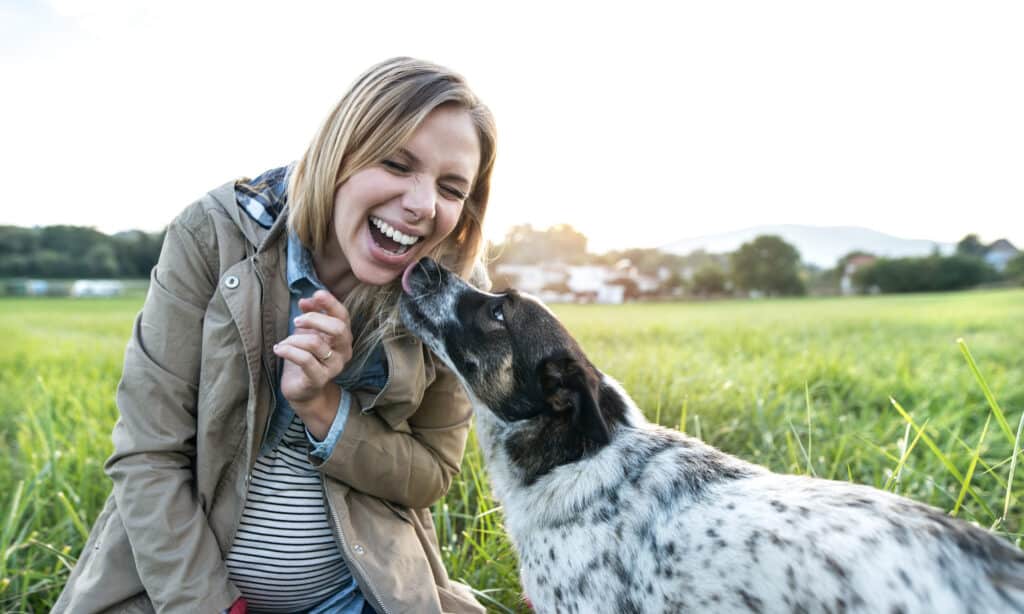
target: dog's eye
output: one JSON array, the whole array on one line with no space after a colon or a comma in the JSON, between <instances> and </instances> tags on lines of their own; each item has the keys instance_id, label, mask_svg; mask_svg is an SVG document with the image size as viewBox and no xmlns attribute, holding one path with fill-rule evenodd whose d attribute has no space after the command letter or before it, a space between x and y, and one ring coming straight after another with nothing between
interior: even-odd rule
<instances>
[{"instance_id":1,"label":"dog's eye","mask_svg":"<svg viewBox=\"0 0 1024 614\"><path fill-rule=\"evenodd\" d=\"M500 322L504 322L504 315L502 309L502 305L500 302L496 302L491 305L490 312L491 317L495 320Z\"/></svg>"}]
</instances>

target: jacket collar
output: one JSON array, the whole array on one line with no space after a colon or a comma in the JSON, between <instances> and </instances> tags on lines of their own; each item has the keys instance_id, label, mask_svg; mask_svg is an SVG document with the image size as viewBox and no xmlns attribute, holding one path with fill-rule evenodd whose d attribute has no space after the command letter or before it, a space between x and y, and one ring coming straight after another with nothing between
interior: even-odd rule
<instances>
[{"instance_id":1,"label":"jacket collar","mask_svg":"<svg viewBox=\"0 0 1024 614\"><path fill-rule=\"evenodd\" d=\"M256 253L265 253L271 250L285 233L288 218L287 195L287 181L293 166L289 165L266 171L254 179L240 178L222 185L211 192L212 196L243 234Z\"/></svg>"},{"instance_id":2,"label":"jacket collar","mask_svg":"<svg viewBox=\"0 0 1024 614\"><path fill-rule=\"evenodd\" d=\"M234 223L257 253L264 253L270 250L284 234L287 226L288 210L287 205L273 222L272 226L265 228L256 223L238 204L235 191L236 181L230 181L214 189L210 194Z\"/></svg>"},{"instance_id":3,"label":"jacket collar","mask_svg":"<svg viewBox=\"0 0 1024 614\"><path fill-rule=\"evenodd\" d=\"M255 232L257 240L252 242L257 248L257 253L266 253L279 243L281 238L286 235L288 212L288 208L287 205L275 221L272 227L264 233ZM250 224L258 228L258 225Z\"/></svg>"}]
</instances>

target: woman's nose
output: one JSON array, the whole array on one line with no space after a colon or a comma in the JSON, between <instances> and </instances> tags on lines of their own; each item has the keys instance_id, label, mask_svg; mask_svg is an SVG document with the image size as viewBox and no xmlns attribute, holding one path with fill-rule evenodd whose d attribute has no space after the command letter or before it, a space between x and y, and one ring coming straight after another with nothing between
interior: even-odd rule
<instances>
[{"instance_id":1,"label":"woman's nose","mask_svg":"<svg viewBox=\"0 0 1024 614\"><path fill-rule=\"evenodd\" d=\"M425 180L421 177L417 176L403 197L403 208L414 222L424 219L433 219L436 212L435 208L436 202L435 193L430 182Z\"/></svg>"}]
</instances>

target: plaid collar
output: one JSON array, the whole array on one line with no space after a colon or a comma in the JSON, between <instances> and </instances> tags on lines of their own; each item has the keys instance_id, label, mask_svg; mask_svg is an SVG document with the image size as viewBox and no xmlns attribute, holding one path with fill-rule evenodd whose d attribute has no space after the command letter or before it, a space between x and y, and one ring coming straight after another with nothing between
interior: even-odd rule
<instances>
[{"instance_id":1,"label":"plaid collar","mask_svg":"<svg viewBox=\"0 0 1024 614\"><path fill-rule=\"evenodd\" d=\"M287 165L269 170L253 179L243 179L235 182L235 194L238 205L256 222L263 227L269 229L281 213L287 203L287 192L288 178L293 165Z\"/></svg>"}]
</instances>

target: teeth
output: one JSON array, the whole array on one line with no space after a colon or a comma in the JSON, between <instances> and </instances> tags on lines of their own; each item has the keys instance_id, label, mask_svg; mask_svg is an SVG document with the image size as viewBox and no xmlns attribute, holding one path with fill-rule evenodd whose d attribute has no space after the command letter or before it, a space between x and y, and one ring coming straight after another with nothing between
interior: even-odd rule
<instances>
[{"instance_id":1,"label":"teeth","mask_svg":"<svg viewBox=\"0 0 1024 614\"><path fill-rule=\"evenodd\" d=\"M370 222L379 229L385 235L399 243L406 246L410 246L416 243L421 238L415 236L407 235L394 228L379 218L370 215Z\"/></svg>"}]
</instances>

